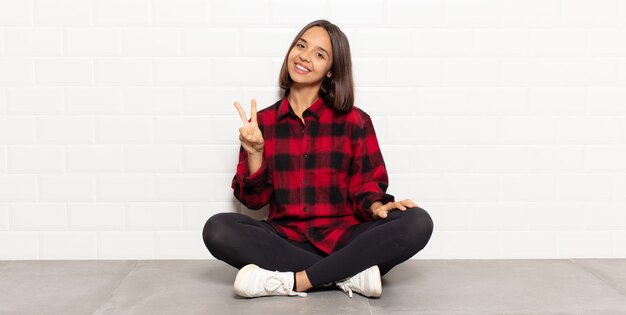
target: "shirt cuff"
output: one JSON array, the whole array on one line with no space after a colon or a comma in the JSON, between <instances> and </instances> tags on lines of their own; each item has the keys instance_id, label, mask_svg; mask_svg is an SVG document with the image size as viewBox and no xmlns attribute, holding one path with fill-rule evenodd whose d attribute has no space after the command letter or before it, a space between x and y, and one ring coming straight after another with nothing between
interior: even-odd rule
<instances>
[{"instance_id":1,"label":"shirt cuff","mask_svg":"<svg viewBox=\"0 0 626 315\"><path fill-rule=\"evenodd\" d=\"M263 158L261 166L255 173L251 174L244 175L243 180L243 186L246 187L256 187L260 186L265 183L266 183L268 175L267 172L267 167L266 163L265 158Z\"/></svg>"}]
</instances>

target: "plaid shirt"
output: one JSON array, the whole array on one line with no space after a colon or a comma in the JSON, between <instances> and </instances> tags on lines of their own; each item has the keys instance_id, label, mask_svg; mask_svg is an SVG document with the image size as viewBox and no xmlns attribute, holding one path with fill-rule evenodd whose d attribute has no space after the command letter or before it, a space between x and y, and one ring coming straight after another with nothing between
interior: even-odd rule
<instances>
[{"instance_id":1,"label":"plaid shirt","mask_svg":"<svg viewBox=\"0 0 626 315\"><path fill-rule=\"evenodd\" d=\"M356 106L348 113L338 111L327 105L319 97L303 114L304 123L293 111L287 99L283 98L273 105L258 112L257 120L265 142L263 161L259 170L250 175L246 152L241 146L236 174L231 182L235 197L249 209L258 209L269 203L270 207L267 220L282 236L297 242L309 242L322 251L329 254L344 246L351 231L360 222L373 220L370 205L377 200L385 203L395 200L393 196L385 193L388 186L388 176L370 116Z\"/></svg>"}]
</instances>

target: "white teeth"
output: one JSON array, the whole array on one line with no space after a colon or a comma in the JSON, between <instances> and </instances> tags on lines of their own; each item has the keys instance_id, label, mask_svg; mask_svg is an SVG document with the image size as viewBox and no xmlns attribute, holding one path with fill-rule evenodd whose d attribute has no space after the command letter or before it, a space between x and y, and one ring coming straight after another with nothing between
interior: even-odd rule
<instances>
[{"instance_id":1,"label":"white teeth","mask_svg":"<svg viewBox=\"0 0 626 315\"><path fill-rule=\"evenodd\" d=\"M303 67L298 64L296 64L296 66L297 68L303 70L301 71L305 71L309 72L309 70Z\"/></svg>"}]
</instances>

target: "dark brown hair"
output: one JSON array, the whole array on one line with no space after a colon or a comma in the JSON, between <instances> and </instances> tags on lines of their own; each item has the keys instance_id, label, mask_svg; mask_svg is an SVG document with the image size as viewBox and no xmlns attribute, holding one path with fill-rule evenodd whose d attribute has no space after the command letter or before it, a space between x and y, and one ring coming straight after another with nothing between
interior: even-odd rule
<instances>
[{"instance_id":1,"label":"dark brown hair","mask_svg":"<svg viewBox=\"0 0 626 315\"><path fill-rule=\"evenodd\" d=\"M347 37L337 26L326 20L316 20L305 26L295 37L288 50L281 68L279 79L280 88L284 90L283 98L288 95L293 81L289 75L288 68L288 59L289 53L304 33L312 27L316 26L321 27L327 31L331 40L333 59L333 63L330 69L331 74L330 78L325 75L320 87L319 96L327 104L338 110L345 111L350 111L354 104L354 86L352 73L351 56L349 44Z\"/></svg>"}]
</instances>

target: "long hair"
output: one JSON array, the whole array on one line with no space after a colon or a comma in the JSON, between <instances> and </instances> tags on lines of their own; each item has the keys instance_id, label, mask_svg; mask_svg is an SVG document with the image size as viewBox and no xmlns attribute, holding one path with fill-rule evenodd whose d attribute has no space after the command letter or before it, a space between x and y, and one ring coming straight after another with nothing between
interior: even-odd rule
<instances>
[{"instance_id":1,"label":"long hair","mask_svg":"<svg viewBox=\"0 0 626 315\"><path fill-rule=\"evenodd\" d=\"M316 26L321 27L327 31L331 40L333 59L333 63L330 70L332 74L330 78L325 75L320 87L319 96L327 104L338 110L349 112L354 104L354 85L352 73L351 54L348 40L345 34L337 26L326 20L317 20L308 24L297 34L289 47L280 71L279 80L280 89L284 89L283 98L288 95L293 81L288 72L288 59L289 53L304 33L312 27Z\"/></svg>"}]
</instances>

